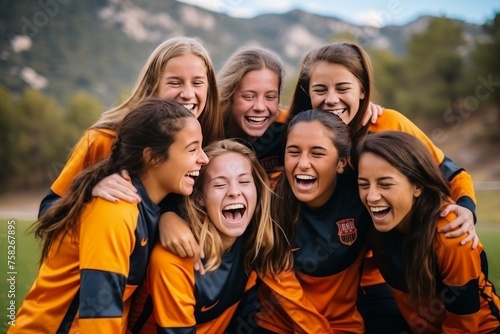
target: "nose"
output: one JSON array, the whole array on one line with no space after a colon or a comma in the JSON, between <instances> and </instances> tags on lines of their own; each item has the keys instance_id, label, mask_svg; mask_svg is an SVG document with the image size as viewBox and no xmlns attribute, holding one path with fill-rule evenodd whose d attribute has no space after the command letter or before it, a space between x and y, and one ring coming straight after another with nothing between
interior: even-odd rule
<instances>
[{"instance_id":1,"label":"nose","mask_svg":"<svg viewBox=\"0 0 500 334\"><path fill-rule=\"evenodd\" d=\"M205 153L202 149L199 150L201 151L200 153L197 162L201 165L206 165L209 161L209 159Z\"/></svg>"},{"instance_id":2,"label":"nose","mask_svg":"<svg viewBox=\"0 0 500 334\"><path fill-rule=\"evenodd\" d=\"M241 192L239 185L238 186L237 182L232 182L229 184L228 191L228 195L234 197L240 196Z\"/></svg>"},{"instance_id":3,"label":"nose","mask_svg":"<svg viewBox=\"0 0 500 334\"><path fill-rule=\"evenodd\" d=\"M338 93L334 90L330 89L327 94L325 98L325 103L328 105L333 105L339 103L340 101Z\"/></svg>"},{"instance_id":4,"label":"nose","mask_svg":"<svg viewBox=\"0 0 500 334\"><path fill-rule=\"evenodd\" d=\"M186 84L182 89L180 95L181 98L187 100L191 99L195 96L193 87L189 84Z\"/></svg>"},{"instance_id":5,"label":"nose","mask_svg":"<svg viewBox=\"0 0 500 334\"><path fill-rule=\"evenodd\" d=\"M298 164L298 167L303 170L304 170L308 169L311 165L310 166L310 161L307 155L306 154L302 154L300 157Z\"/></svg>"},{"instance_id":6,"label":"nose","mask_svg":"<svg viewBox=\"0 0 500 334\"><path fill-rule=\"evenodd\" d=\"M366 198L366 199L368 203L376 203L381 197L379 192L375 186L371 186L367 189Z\"/></svg>"},{"instance_id":7,"label":"nose","mask_svg":"<svg viewBox=\"0 0 500 334\"><path fill-rule=\"evenodd\" d=\"M257 97L253 106L253 110L258 111L264 111L265 109L264 97Z\"/></svg>"}]
</instances>

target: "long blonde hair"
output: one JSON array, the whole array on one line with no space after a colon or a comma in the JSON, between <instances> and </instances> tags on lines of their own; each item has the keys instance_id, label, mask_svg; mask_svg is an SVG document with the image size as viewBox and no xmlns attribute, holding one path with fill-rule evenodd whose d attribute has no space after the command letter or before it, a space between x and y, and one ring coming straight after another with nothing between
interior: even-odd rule
<instances>
[{"instance_id":1,"label":"long blonde hair","mask_svg":"<svg viewBox=\"0 0 500 334\"><path fill-rule=\"evenodd\" d=\"M275 241L277 233L282 233L278 226L272 220L270 207L272 192L268 185L268 176L253 152L245 146L233 140L228 139L214 142L204 149L211 162L215 157L231 152L240 154L248 160L252 167L252 175L257 191L257 207L249 225L250 233L245 245L244 265L247 271L255 270L259 275L274 274L291 267L291 263L283 258L276 256L275 251L278 246ZM195 236L204 249L206 262L205 269L212 272L220 266L223 252L222 242L218 230L209 218L205 208L198 201L200 195L196 191L185 199L185 213ZM195 188L201 191L206 175L204 167L196 181Z\"/></svg>"},{"instance_id":2,"label":"long blonde hair","mask_svg":"<svg viewBox=\"0 0 500 334\"><path fill-rule=\"evenodd\" d=\"M207 70L208 86L207 101L204 109L199 118L204 138L204 142L207 143L217 139L223 138L223 128L222 115L220 111L219 97L214 67L208 53L199 40L187 37L175 37L161 43L151 54L142 69L138 78L136 85L131 94L123 103L104 112L101 117L91 128L107 128L115 130L117 126L123 119L137 104L146 99L157 95L162 76L168 61L173 58L188 54L192 54L197 56L203 60Z\"/></svg>"}]
</instances>

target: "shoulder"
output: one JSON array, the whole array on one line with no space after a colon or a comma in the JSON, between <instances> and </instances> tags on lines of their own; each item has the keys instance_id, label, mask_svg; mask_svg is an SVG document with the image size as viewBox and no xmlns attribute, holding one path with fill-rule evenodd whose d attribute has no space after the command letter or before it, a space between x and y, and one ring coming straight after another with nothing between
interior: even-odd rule
<instances>
[{"instance_id":1,"label":"shoulder","mask_svg":"<svg viewBox=\"0 0 500 334\"><path fill-rule=\"evenodd\" d=\"M369 126L369 131L374 132L378 132L386 130L399 130L411 122L408 118L401 113L395 110L391 109L384 109L382 115L378 118L376 123Z\"/></svg>"},{"instance_id":2,"label":"shoulder","mask_svg":"<svg viewBox=\"0 0 500 334\"><path fill-rule=\"evenodd\" d=\"M135 229L135 228L139 214L139 210L137 204L124 201L121 201L117 203L110 202L101 198L93 198L87 205L82 216L82 221L91 224L95 224L102 228L109 226L115 227L115 223L120 226L126 226Z\"/></svg>"},{"instance_id":3,"label":"shoulder","mask_svg":"<svg viewBox=\"0 0 500 334\"><path fill-rule=\"evenodd\" d=\"M167 273L171 276L173 272L186 272L190 276L194 275L194 266L193 261L191 257L185 257L183 258L170 252L159 243L154 246L150 258L150 266L149 273Z\"/></svg>"}]
</instances>

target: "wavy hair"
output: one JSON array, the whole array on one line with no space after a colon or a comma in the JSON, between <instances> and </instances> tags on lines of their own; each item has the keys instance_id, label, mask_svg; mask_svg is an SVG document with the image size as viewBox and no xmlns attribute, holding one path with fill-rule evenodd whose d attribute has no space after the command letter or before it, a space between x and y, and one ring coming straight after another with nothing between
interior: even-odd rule
<instances>
[{"instance_id":1,"label":"wavy hair","mask_svg":"<svg viewBox=\"0 0 500 334\"><path fill-rule=\"evenodd\" d=\"M168 151L170 146L175 140L176 135L182 128L187 117L195 116L177 102L157 99L149 99L141 102L132 109L124 118L117 130L117 136L110 155L106 158L82 171L75 177L70 186L68 193L47 210L34 225L34 231L36 238L41 239L43 243L40 264L45 259L54 243L57 239L61 240L69 233L74 235L80 224L80 215L84 207L92 197L91 193L94 186L105 177L125 169L133 176L141 176L151 165L161 163L169 159ZM142 154L146 148L150 148L151 152L147 162Z\"/></svg>"},{"instance_id":2,"label":"wavy hair","mask_svg":"<svg viewBox=\"0 0 500 334\"><path fill-rule=\"evenodd\" d=\"M425 303L431 300L434 296L436 285L435 276L437 265L434 249L437 223L440 217L441 208L445 202L450 201L450 189L439 168L429 151L419 139L409 134L398 131L386 131L378 133L368 134L364 140L357 146L357 152L360 157L364 153L369 152L378 156L385 160L405 176L411 184L422 187L423 191L420 196L416 198L410 212L410 227L403 245L403 254L405 266L405 276L411 302L418 304ZM377 257L387 244L384 233L374 231L374 241L375 259L380 266L382 261Z\"/></svg>"},{"instance_id":3,"label":"wavy hair","mask_svg":"<svg viewBox=\"0 0 500 334\"><path fill-rule=\"evenodd\" d=\"M214 67L208 53L199 40L194 38L186 37L175 37L165 41L161 44L152 52L140 73L136 84L131 94L123 103L104 112L101 117L96 123L91 126L94 128L109 128L114 130L122 120L137 104L146 99L157 96L159 86L167 63L170 59L188 54L193 54L203 60L207 71L208 86L207 101L204 109L199 117L200 122L204 138L204 144L223 138L223 124L220 109L219 96Z\"/></svg>"},{"instance_id":4,"label":"wavy hair","mask_svg":"<svg viewBox=\"0 0 500 334\"><path fill-rule=\"evenodd\" d=\"M272 192L268 185L268 176L253 152L246 146L230 139L217 141L204 148L210 162L216 157L233 152L241 155L249 161L252 167L252 175L257 191L257 204L254 214L248 227L250 233L245 245L244 265L247 271L255 270L258 274L263 276L268 274L275 275L283 270L291 268L290 261L282 256L283 249L289 248L288 244L283 245L277 242L277 235L284 234L273 221L271 215L271 200ZM203 192L203 185L205 181L207 165L201 171L194 187L199 190L185 199L185 215L190 224L195 237L204 249L206 263L204 268L208 271L212 271L220 267L223 251L222 242L218 231L208 215L205 208L199 203L200 191Z\"/></svg>"}]
</instances>

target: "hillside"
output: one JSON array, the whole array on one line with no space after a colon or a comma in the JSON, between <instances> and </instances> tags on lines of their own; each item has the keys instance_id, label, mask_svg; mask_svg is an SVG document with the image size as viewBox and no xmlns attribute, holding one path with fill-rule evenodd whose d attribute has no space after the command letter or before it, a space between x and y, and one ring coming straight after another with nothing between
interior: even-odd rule
<instances>
[{"instance_id":1,"label":"hillside","mask_svg":"<svg viewBox=\"0 0 500 334\"><path fill-rule=\"evenodd\" d=\"M16 93L28 86L40 89L64 103L70 95L79 90L84 90L100 97L106 106L113 104L120 94L131 87L141 67L152 50L162 41L176 35L195 36L201 38L210 54L217 69L234 50L245 45L258 45L272 49L283 57L289 77L293 77L301 56L312 47L340 35L356 36L363 45L391 50L397 54L403 54L408 36L426 28L429 17L423 17L403 26L388 26L381 29L351 24L333 17L327 17L296 10L283 14L268 14L249 19L238 19L172 0L103 0L75 1L57 0L45 2L7 0L0 2L0 34L7 37L0 40L0 83ZM480 26L461 22L469 45L464 49L470 49L474 40L481 34Z\"/></svg>"}]
</instances>

